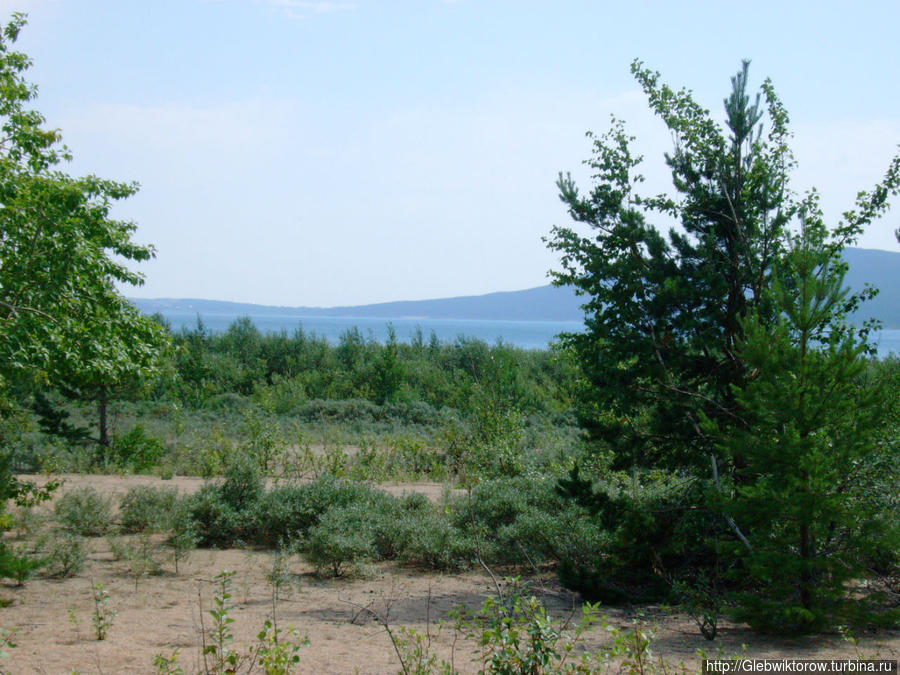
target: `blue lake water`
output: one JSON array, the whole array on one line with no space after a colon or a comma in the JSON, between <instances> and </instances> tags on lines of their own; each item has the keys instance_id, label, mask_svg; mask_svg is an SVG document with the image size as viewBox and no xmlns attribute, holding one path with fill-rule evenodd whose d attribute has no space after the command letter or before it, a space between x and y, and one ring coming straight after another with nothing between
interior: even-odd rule
<instances>
[{"instance_id":1,"label":"blue lake water","mask_svg":"<svg viewBox=\"0 0 900 675\"><path fill-rule=\"evenodd\" d=\"M412 318L330 317L279 315L268 315L249 316L258 329L263 332L295 331L300 326L305 333L323 337L334 344L346 330L356 327L366 336L382 342L387 338L389 323L393 326L399 341L409 342L419 328L427 342L432 331L444 342L454 341L460 336L477 338L491 344L501 340L505 343L528 349L545 349L560 332L579 332L583 327L582 322L510 321ZM900 330L882 330L875 338L879 356L884 357L891 353L900 356ZM201 316L206 329L216 332L224 331L237 317L233 314L218 314L206 313ZM197 313L162 312L177 332L183 327L194 329L197 324Z\"/></svg>"},{"instance_id":2,"label":"blue lake water","mask_svg":"<svg viewBox=\"0 0 900 675\"><path fill-rule=\"evenodd\" d=\"M429 341L432 330L442 342L454 341L460 336L477 338L491 344L501 340L505 343L528 349L545 349L558 333L565 332L576 332L583 329L582 322L512 321L498 321L418 318L326 317L308 316L248 315L261 332L278 332L284 330L290 334L300 326L305 333L325 338L332 344L337 343L342 333L356 327L367 337L371 336L381 343L387 339L389 324L393 326L398 340L405 342L411 341L417 330L421 330L424 340ZM237 317L232 314L201 314L206 329L216 332L224 331ZM197 324L197 314L162 312L176 331L183 327L194 329Z\"/></svg>"},{"instance_id":3,"label":"blue lake water","mask_svg":"<svg viewBox=\"0 0 900 675\"><path fill-rule=\"evenodd\" d=\"M900 330L882 330L879 334L875 336L874 341L878 346L878 356L885 357L891 354L896 357L900 357Z\"/></svg>"}]
</instances>

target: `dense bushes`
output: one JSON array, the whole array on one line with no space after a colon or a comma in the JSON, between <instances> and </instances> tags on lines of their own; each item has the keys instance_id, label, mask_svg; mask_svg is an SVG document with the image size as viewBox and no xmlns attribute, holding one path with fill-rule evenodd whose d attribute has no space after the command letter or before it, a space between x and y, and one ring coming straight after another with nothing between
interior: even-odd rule
<instances>
[{"instance_id":1,"label":"dense bushes","mask_svg":"<svg viewBox=\"0 0 900 675\"><path fill-rule=\"evenodd\" d=\"M188 498L188 507L195 522L200 545L225 547L239 543L272 547L290 545L306 553L316 566L337 575L356 563L392 559L406 564L444 570L469 567L479 554L488 564L541 564L555 560L569 537L562 499L555 495L551 480L499 479L480 485L469 495L453 496L443 507L433 504L422 495L409 495L398 498L363 484L326 475L311 483L280 485L237 504L228 497L227 483L206 485L200 492Z\"/></svg>"}]
</instances>

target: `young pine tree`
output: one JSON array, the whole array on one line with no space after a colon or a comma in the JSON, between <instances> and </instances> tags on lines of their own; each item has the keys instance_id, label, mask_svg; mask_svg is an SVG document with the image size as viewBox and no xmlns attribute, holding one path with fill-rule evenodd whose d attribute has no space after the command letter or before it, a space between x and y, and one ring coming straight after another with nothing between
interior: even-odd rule
<instances>
[{"instance_id":1,"label":"young pine tree","mask_svg":"<svg viewBox=\"0 0 900 675\"><path fill-rule=\"evenodd\" d=\"M863 332L847 326L843 318L855 301L843 286L846 267L820 218L813 195L801 211L801 232L792 242L772 283L772 297L778 313L775 322L762 322L752 313L743 323L744 340L738 351L750 374L747 383L733 390L742 423L725 428L707 419L705 426L725 458L742 457L728 496L716 492L718 507L735 521L746 534L748 545L731 540L741 581L736 590L735 616L764 631L797 632L826 628L872 615L872 607L858 597L851 599L849 584L865 575L866 562L881 551L898 551L898 522L880 507L866 470L878 464L887 449L878 443L879 423L888 402L888 393L865 379L869 349Z\"/></svg>"}]
</instances>

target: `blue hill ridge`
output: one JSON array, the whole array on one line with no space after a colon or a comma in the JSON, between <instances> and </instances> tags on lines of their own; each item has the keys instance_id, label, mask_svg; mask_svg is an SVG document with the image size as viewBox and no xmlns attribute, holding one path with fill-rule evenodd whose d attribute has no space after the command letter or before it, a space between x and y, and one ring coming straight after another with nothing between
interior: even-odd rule
<instances>
[{"instance_id":1,"label":"blue hill ridge","mask_svg":"<svg viewBox=\"0 0 900 675\"><path fill-rule=\"evenodd\" d=\"M546 285L525 290L426 300L400 301L354 306L330 307L284 307L199 299L130 299L141 311L148 314L174 312L195 313L201 316L241 315L293 317L301 318L305 316L398 319L403 318L507 321L538 321L561 322L583 320L581 301L571 288ZM868 283L880 289L879 295L861 308L853 318L857 323L869 318L878 318L885 328L900 328L900 252L852 248L843 253L849 265L847 284L854 291L859 291Z\"/></svg>"}]
</instances>

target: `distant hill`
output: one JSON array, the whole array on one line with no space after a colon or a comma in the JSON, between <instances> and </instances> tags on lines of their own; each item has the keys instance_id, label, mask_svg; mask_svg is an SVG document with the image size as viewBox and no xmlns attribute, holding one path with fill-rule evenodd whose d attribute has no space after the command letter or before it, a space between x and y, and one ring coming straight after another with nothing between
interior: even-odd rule
<instances>
[{"instance_id":1,"label":"distant hill","mask_svg":"<svg viewBox=\"0 0 900 675\"><path fill-rule=\"evenodd\" d=\"M197 299L131 299L145 313L189 313L204 316L241 316L245 315L291 317L318 316L397 319L402 318L528 321L582 321L581 301L570 288L557 288L549 285L525 290L429 300L391 302L356 306L322 308L312 307L282 307ZM859 321L872 317L880 318L885 328L900 328L900 253L867 249L848 249L844 255L850 266L847 281L852 290L861 290L867 282L880 289L880 294L872 301L866 304L854 318Z\"/></svg>"},{"instance_id":2,"label":"distant hill","mask_svg":"<svg viewBox=\"0 0 900 675\"><path fill-rule=\"evenodd\" d=\"M867 282L880 290L879 294L871 301L863 305L852 318L858 322L871 318L878 318L886 329L900 329L900 253L880 250L851 248L845 251L844 256L850 266L846 280L852 290L861 290Z\"/></svg>"}]
</instances>

